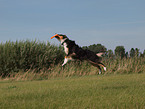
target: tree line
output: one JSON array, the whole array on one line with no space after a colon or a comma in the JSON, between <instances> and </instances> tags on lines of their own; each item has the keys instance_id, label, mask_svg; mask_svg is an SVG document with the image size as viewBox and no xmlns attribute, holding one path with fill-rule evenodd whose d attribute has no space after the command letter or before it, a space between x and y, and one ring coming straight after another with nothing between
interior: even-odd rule
<instances>
[{"instance_id":1,"label":"tree line","mask_svg":"<svg viewBox=\"0 0 145 109\"><path fill-rule=\"evenodd\" d=\"M105 53L105 57L114 59L117 58L123 59L124 58L128 58L141 57L145 57L145 51L144 49L143 53L139 51L141 50L138 48L131 48L131 50L129 51L125 51L125 47L123 46L116 46L115 50L114 51L110 49L108 51L106 47L101 44L92 44L94 45L85 46L81 47L84 49L88 49L96 53L100 52L104 52Z\"/></svg>"}]
</instances>

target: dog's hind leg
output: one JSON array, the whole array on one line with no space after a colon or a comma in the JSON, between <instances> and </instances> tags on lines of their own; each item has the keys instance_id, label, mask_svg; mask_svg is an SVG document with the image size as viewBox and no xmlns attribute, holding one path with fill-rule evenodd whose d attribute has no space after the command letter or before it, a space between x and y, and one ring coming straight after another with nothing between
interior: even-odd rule
<instances>
[{"instance_id":1,"label":"dog's hind leg","mask_svg":"<svg viewBox=\"0 0 145 109\"><path fill-rule=\"evenodd\" d=\"M99 74L103 73L102 72L101 67L99 65L95 64L96 65L92 65L98 68L99 70Z\"/></svg>"},{"instance_id":2,"label":"dog's hind leg","mask_svg":"<svg viewBox=\"0 0 145 109\"><path fill-rule=\"evenodd\" d=\"M96 65L96 66L99 70L99 74L103 73L102 72L101 69L99 65Z\"/></svg>"},{"instance_id":3,"label":"dog's hind leg","mask_svg":"<svg viewBox=\"0 0 145 109\"><path fill-rule=\"evenodd\" d=\"M106 72L106 67L103 63L99 62L97 63L102 66Z\"/></svg>"},{"instance_id":4,"label":"dog's hind leg","mask_svg":"<svg viewBox=\"0 0 145 109\"><path fill-rule=\"evenodd\" d=\"M91 64L99 69L99 74L101 74L102 73L101 68L98 64L99 63L97 63L90 61L89 60L90 64Z\"/></svg>"}]
</instances>

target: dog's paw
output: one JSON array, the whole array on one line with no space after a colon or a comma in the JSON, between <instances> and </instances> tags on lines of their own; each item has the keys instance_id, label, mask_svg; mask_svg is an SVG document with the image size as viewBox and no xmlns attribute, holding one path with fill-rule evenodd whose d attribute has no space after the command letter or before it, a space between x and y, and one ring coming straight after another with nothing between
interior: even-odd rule
<instances>
[{"instance_id":1,"label":"dog's paw","mask_svg":"<svg viewBox=\"0 0 145 109\"><path fill-rule=\"evenodd\" d=\"M65 64L64 62L62 65L62 68Z\"/></svg>"},{"instance_id":2,"label":"dog's paw","mask_svg":"<svg viewBox=\"0 0 145 109\"><path fill-rule=\"evenodd\" d=\"M99 75L103 72L99 71Z\"/></svg>"},{"instance_id":3,"label":"dog's paw","mask_svg":"<svg viewBox=\"0 0 145 109\"><path fill-rule=\"evenodd\" d=\"M106 67L104 67L105 72L106 71Z\"/></svg>"}]
</instances>

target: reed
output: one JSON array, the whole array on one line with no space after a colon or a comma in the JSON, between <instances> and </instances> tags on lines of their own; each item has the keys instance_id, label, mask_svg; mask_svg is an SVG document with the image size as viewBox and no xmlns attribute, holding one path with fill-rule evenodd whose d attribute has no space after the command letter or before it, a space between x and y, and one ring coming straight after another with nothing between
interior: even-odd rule
<instances>
[{"instance_id":1,"label":"reed","mask_svg":"<svg viewBox=\"0 0 145 109\"><path fill-rule=\"evenodd\" d=\"M39 71L42 69L48 69L53 66L58 64L59 63L63 60L63 56L64 54L62 51L62 47L58 47L54 45L51 45L48 41L47 43L36 41L32 41L26 40L28 41L21 41L11 42L9 41L3 44L2 42L0 45L0 76L5 77L11 75L12 73L21 72L26 72L31 69L32 70Z\"/></svg>"}]
</instances>

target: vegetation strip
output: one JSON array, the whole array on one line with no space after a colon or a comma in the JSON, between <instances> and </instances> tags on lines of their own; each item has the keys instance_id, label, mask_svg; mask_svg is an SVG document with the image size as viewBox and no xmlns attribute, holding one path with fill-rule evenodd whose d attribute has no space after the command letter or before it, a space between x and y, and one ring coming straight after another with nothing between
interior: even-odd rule
<instances>
[{"instance_id":1,"label":"vegetation strip","mask_svg":"<svg viewBox=\"0 0 145 109\"><path fill-rule=\"evenodd\" d=\"M72 62L68 64L63 68L62 69L61 65L63 62L64 56L64 52L62 47L51 44L49 42L45 42L33 41L25 40L27 41L19 41L13 42L9 41L5 43L1 43L0 46L0 79L30 80L47 79L54 77L64 77L88 75L94 75L98 72L96 68L90 66L88 63L84 62ZM114 52L111 50L107 50L104 45L98 44L94 44L92 45L83 47L84 49L88 49L94 51L95 53L103 51L107 51L102 61L103 61L107 67L107 72L103 72L103 74L113 74L140 73L144 73L145 71L145 50L142 54L137 47L136 49L132 48L130 52L126 52L124 47L122 46L117 46Z\"/></svg>"}]
</instances>

